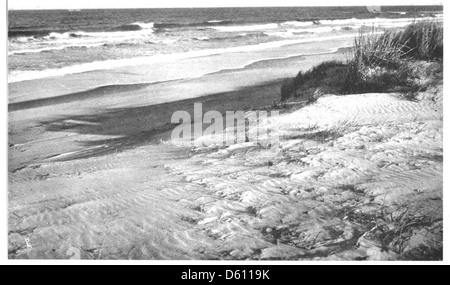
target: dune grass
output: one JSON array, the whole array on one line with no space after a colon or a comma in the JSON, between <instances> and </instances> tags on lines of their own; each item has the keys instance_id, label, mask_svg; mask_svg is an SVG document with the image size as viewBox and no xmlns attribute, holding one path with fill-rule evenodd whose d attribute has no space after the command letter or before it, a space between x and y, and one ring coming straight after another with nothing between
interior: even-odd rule
<instances>
[{"instance_id":1,"label":"dune grass","mask_svg":"<svg viewBox=\"0 0 450 285\"><path fill-rule=\"evenodd\" d=\"M348 63L348 74L340 93L347 94L375 92L399 92L407 94L423 91L426 87L415 79L421 79L413 62L422 61L435 61L442 62L443 58L443 28L442 24L434 22L420 22L409 25L404 31L387 31L382 34L377 34L373 28L370 34L365 32L363 28L359 37L355 39L355 47L353 57Z\"/></svg>"},{"instance_id":2,"label":"dune grass","mask_svg":"<svg viewBox=\"0 0 450 285\"><path fill-rule=\"evenodd\" d=\"M405 31L396 35L396 40L403 48L406 57L418 60L443 60L443 44L444 32L442 23L434 22L421 22L408 26Z\"/></svg>"},{"instance_id":3,"label":"dune grass","mask_svg":"<svg viewBox=\"0 0 450 285\"><path fill-rule=\"evenodd\" d=\"M335 77L338 72L346 69L346 64L338 61L328 61L316 66L306 72L301 72L293 79L286 80L282 86L281 93L282 101L285 101L292 97L301 97L310 90L310 94L306 95L308 101L314 100L316 96L326 92L325 88L329 89L335 87L340 79ZM325 87L323 81L327 81Z\"/></svg>"},{"instance_id":4,"label":"dune grass","mask_svg":"<svg viewBox=\"0 0 450 285\"><path fill-rule=\"evenodd\" d=\"M355 46L354 59L360 62L366 66L393 67L397 67L405 60L443 60L443 27L442 23L427 21L414 23L408 26L402 31L387 31L381 34L377 34L377 32L373 27L370 32L363 28L360 31L360 36L355 39Z\"/></svg>"},{"instance_id":5,"label":"dune grass","mask_svg":"<svg viewBox=\"0 0 450 285\"><path fill-rule=\"evenodd\" d=\"M311 83L312 81L317 89L321 85L324 90L339 95L380 92L398 92L406 94L410 97L414 97L412 94L426 90L429 85L424 78L442 75L443 47L443 24L431 21L412 23L402 31L392 30L379 33L373 28L369 30L362 28L359 35L355 40L355 44L351 58L347 63L333 61L324 63L306 72L300 72L297 77L284 83L281 90L281 100L286 101L290 98L304 96L305 90L310 93L314 93ZM335 76L337 80L325 79L324 76ZM306 97L316 99L316 94L312 94Z\"/></svg>"}]
</instances>

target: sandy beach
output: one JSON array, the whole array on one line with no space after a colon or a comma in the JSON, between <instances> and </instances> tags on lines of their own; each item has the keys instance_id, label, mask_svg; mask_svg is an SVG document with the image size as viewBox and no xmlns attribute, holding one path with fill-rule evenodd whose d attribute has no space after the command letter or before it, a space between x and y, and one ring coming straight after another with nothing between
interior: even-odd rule
<instances>
[{"instance_id":1,"label":"sandy beach","mask_svg":"<svg viewBox=\"0 0 450 285\"><path fill-rule=\"evenodd\" d=\"M326 61L348 60L348 49L336 51L332 47L352 46L353 37L325 40L319 44L301 43L274 47L253 52L240 51L177 60L163 65L156 63L94 71L10 83L9 118L9 207L8 258L13 259L157 260L248 260L389 261L438 257L442 254L443 200L443 81L419 94L416 100L408 100L397 93L377 93L342 96L326 93L311 105L303 98L292 100L281 109L278 105L283 81ZM194 112L194 103L202 103L204 112L214 110L223 114L227 111L278 110L281 116L264 122L265 126L274 129L281 138L279 144L242 143L226 147L181 147L171 143L172 115L177 111ZM154 82L145 81L144 75L154 77ZM302 49L304 55L298 56L298 49Z\"/></svg>"}]
</instances>

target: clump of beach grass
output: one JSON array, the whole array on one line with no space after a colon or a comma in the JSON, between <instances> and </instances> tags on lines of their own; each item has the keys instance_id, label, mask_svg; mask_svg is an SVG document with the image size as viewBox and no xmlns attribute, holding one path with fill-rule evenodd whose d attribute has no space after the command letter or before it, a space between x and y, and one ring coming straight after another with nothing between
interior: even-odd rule
<instances>
[{"instance_id":1,"label":"clump of beach grass","mask_svg":"<svg viewBox=\"0 0 450 285\"><path fill-rule=\"evenodd\" d=\"M334 89L339 86L339 81L343 79L345 75L346 64L338 61L327 61L305 72L300 72L295 78L286 80L283 84L281 90L281 101L286 101L292 97L296 98L300 97L304 98L308 101L314 101L318 96Z\"/></svg>"},{"instance_id":2,"label":"clump of beach grass","mask_svg":"<svg viewBox=\"0 0 450 285\"><path fill-rule=\"evenodd\" d=\"M355 40L355 44L351 57L347 63L335 61L323 63L306 72L300 72L296 78L286 81L283 85L281 91L281 101L286 101L292 97L301 97L312 103L323 94L332 94L339 95L384 92L404 93L406 98L414 99L416 93L425 91L428 87L436 82L436 77L442 77L443 45L443 23L431 21L424 21L411 24L403 30L391 30L380 33L374 28L361 28L360 34Z\"/></svg>"},{"instance_id":3,"label":"clump of beach grass","mask_svg":"<svg viewBox=\"0 0 450 285\"><path fill-rule=\"evenodd\" d=\"M419 82L423 74L417 73L417 65L424 65L419 61L433 61L442 62L443 56L443 28L442 24L435 22L420 22L409 25L404 31L387 31L381 34L377 33L374 28L369 33L361 28L360 36L355 39L355 45L353 57L348 63L348 73L341 90L342 94L348 94L378 92L397 92L408 94L420 92L427 88L427 85Z\"/></svg>"},{"instance_id":4,"label":"clump of beach grass","mask_svg":"<svg viewBox=\"0 0 450 285\"><path fill-rule=\"evenodd\" d=\"M443 61L443 44L444 32L442 23L429 21L427 22L422 22L416 23L407 27L406 30L398 34L396 40L404 47L406 56L418 60L434 60Z\"/></svg>"}]
</instances>

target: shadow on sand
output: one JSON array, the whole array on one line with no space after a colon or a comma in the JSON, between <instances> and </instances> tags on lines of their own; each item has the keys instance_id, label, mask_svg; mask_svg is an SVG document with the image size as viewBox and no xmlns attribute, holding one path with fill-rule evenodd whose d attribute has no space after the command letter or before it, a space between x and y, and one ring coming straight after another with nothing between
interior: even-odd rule
<instances>
[{"instance_id":1,"label":"shadow on sand","mask_svg":"<svg viewBox=\"0 0 450 285\"><path fill-rule=\"evenodd\" d=\"M230 92L220 93L192 99L141 107L119 108L103 110L95 114L83 115L63 116L40 122L40 127L44 128L46 132L63 132L74 133L82 135L74 138L77 145L82 146L84 150L65 157L60 160L70 160L103 155L110 153L119 152L132 148L148 144L157 144L171 139L171 131L176 125L171 123L172 114L177 111L187 111L193 119L194 109L194 103L203 103L203 114L209 111L214 110L223 114L227 111L250 110L256 110L270 106L278 98L281 80L275 81ZM105 139L93 140L91 136L105 136ZM97 95L99 90L90 91ZM81 97L88 96L85 91Z\"/></svg>"}]
</instances>

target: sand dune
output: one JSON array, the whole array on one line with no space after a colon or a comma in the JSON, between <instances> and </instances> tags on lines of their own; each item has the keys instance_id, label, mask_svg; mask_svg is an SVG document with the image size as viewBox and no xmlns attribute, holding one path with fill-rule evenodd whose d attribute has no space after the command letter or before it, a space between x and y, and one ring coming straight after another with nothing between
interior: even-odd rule
<instances>
[{"instance_id":1,"label":"sand dune","mask_svg":"<svg viewBox=\"0 0 450 285\"><path fill-rule=\"evenodd\" d=\"M257 257L263 259L364 260L393 260L415 256L420 259L420 250L438 251L442 244L442 117L438 105L408 101L391 94L367 94L341 97L331 96L321 98L318 103L284 116L273 122L281 131L284 137L279 148L273 147L265 149L247 144L222 150L203 153L181 163L173 164L170 169L192 183L200 185L218 197L214 203L204 203L205 219L198 223L222 243L222 252L228 252L230 259L245 259ZM404 233L398 234L395 229L409 224ZM325 129L329 137L319 136L320 131ZM314 131L305 131L314 126Z\"/></svg>"}]
</instances>

